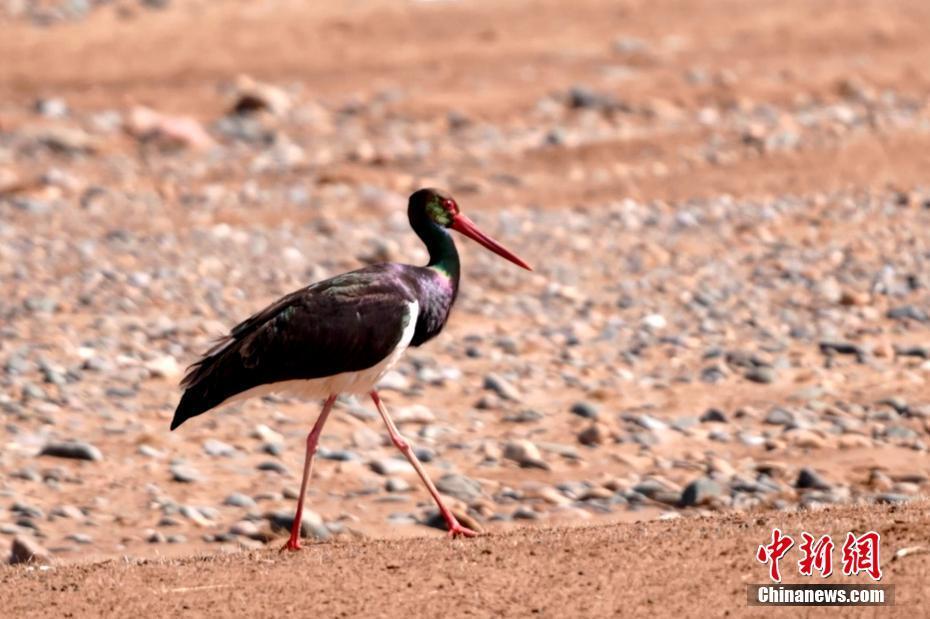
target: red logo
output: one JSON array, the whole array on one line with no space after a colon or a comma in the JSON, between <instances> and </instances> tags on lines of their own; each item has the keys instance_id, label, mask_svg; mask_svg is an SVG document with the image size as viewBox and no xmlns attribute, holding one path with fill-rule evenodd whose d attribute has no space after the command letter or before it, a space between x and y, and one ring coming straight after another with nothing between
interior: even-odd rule
<instances>
[{"instance_id":1,"label":"red logo","mask_svg":"<svg viewBox=\"0 0 930 619\"><path fill-rule=\"evenodd\" d=\"M842 573L847 576L854 576L864 572L877 582L882 576L880 564L880 534L874 531L870 531L858 537L853 533L849 532L842 547ZM830 535L824 535L818 538L808 532L802 532L799 548L802 557L797 561L799 572L802 576L813 576L816 571L822 579L831 576L833 572L833 553L835 545ZM771 580L777 583L781 583L780 561L794 545L794 541L790 536L783 534L779 528L773 528L771 543L758 546L756 557L758 561L769 566L769 575Z\"/></svg>"},{"instance_id":2,"label":"red logo","mask_svg":"<svg viewBox=\"0 0 930 619\"><path fill-rule=\"evenodd\" d=\"M768 545L759 545L756 555L757 560L764 564L769 563L770 578L775 582L781 582L781 576L778 563L793 545L794 541L791 537L782 535L780 529L774 528L772 534L772 542Z\"/></svg>"},{"instance_id":3,"label":"red logo","mask_svg":"<svg viewBox=\"0 0 930 619\"><path fill-rule=\"evenodd\" d=\"M870 531L857 538L853 533L849 532L842 549L843 557L843 574L849 576L856 575L864 571L874 580L879 581L882 575L880 565L880 535L876 532Z\"/></svg>"},{"instance_id":4,"label":"red logo","mask_svg":"<svg viewBox=\"0 0 930 619\"><path fill-rule=\"evenodd\" d=\"M811 576L815 568L824 579L832 574L833 569L832 556L834 544L829 534L822 536L815 543L813 535L803 531L801 535L803 542L799 547L804 557L798 561L800 575Z\"/></svg>"}]
</instances>

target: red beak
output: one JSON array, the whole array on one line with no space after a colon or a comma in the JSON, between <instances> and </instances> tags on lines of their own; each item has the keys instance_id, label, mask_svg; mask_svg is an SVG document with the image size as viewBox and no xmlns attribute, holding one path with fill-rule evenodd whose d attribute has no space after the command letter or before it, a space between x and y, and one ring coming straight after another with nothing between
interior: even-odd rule
<instances>
[{"instance_id":1,"label":"red beak","mask_svg":"<svg viewBox=\"0 0 930 619\"><path fill-rule=\"evenodd\" d=\"M522 260L490 237L481 232L473 222L463 214L460 213L453 216L451 228L461 233L477 242L486 248L500 256L525 269L532 271L532 268Z\"/></svg>"}]
</instances>

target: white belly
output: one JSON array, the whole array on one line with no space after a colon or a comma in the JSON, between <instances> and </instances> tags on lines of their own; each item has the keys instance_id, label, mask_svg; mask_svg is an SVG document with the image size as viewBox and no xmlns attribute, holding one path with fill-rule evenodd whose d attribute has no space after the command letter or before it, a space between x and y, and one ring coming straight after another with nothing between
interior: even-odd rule
<instances>
[{"instance_id":1,"label":"white belly","mask_svg":"<svg viewBox=\"0 0 930 619\"><path fill-rule=\"evenodd\" d=\"M409 345L414 333L419 309L418 303L414 301L409 304L408 320L398 343L388 356L374 366L363 370L341 373L321 378L292 380L261 385L235 395L221 403L220 406L254 397L258 397L274 393L310 399L326 398L343 393L361 395L371 392L380 380L400 359L403 353Z\"/></svg>"}]
</instances>

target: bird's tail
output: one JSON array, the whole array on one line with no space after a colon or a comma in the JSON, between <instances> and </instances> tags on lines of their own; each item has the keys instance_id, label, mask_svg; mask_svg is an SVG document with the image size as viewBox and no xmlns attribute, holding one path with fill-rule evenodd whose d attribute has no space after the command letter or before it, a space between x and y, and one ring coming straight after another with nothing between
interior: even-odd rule
<instances>
[{"instance_id":1,"label":"bird's tail","mask_svg":"<svg viewBox=\"0 0 930 619\"><path fill-rule=\"evenodd\" d=\"M170 429L174 430L187 420L213 409L242 391L249 388L248 377L240 357L225 350L221 350L212 354L208 352L204 357L190 367L181 383L185 390L174 414Z\"/></svg>"}]
</instances>

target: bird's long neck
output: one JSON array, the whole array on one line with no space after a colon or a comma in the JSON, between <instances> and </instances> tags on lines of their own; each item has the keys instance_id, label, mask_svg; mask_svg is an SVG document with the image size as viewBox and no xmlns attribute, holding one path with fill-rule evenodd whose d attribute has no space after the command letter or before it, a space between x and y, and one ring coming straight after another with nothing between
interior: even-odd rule
<instances>
[{"instance_id":1,"label":"bird's long neck","mask_svg":"<svg viewBox=\"0 0 930 619\"><path fill-rule=\"evenodd\" d=\"M436 224L425 216L411 221L414 230L426 246L429 253L429 260L427 267L435 270L449 279L454 289L457 289L460 275L460 259L452 236L446 229Z\"/></svg>"}]
</instances>

